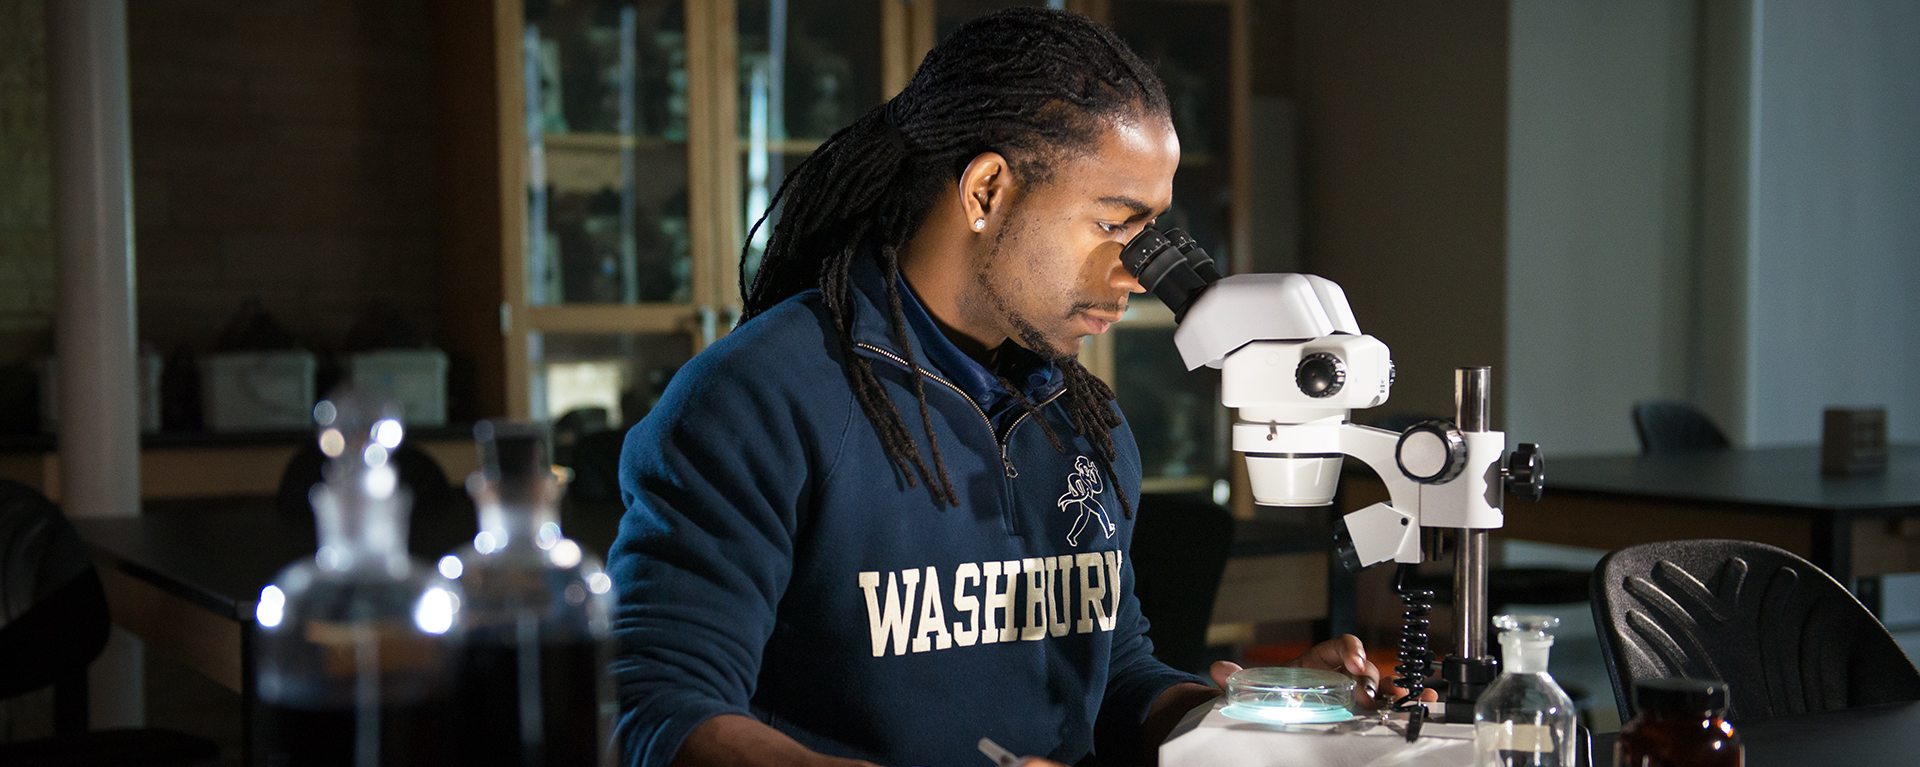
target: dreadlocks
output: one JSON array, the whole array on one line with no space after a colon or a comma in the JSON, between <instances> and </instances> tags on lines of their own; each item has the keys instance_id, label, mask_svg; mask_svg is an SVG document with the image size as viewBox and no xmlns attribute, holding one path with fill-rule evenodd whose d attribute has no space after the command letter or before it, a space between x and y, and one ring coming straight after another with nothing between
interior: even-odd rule
<instances>
[{"instance_id":1,"label":"dreadlocks","mask_svg":"<svg viewBox=\"0 0 1920 767\"><path fill-rule=\"evenodd\" d=\"M1051 178L1051 162L1069 153L1086 152L1113 121L1168 115L1168 102L1156 74L1110 31L1082 16L1036 8L1014 8L971 21L930 52L904 90L831 137L787 176L768 208L785 204L757 271L749 285L742 257L743 323L797 293L817 287L836 330L850 386L894 466L912 487L919 478L939 504L959 504L931 422L920 368L914 357L899 294L898 257L938 197L977 155L998 151L1026 184L1044 184ZM903 349L932 461L926 460L867 359L855 353L852 336L853 288L849 269L857 258L876 258L884 276L892 340ZM1110 388L1071 358L1054 361L1065 379L1065 405L1075 431L1091 441L1109 478L1117 455L1109 431L1120 423ZM1045 418L1036 417L1056 451L1066 449ZM1037 406L1004 380L1019 406L1037 415ZM1132 509L1124 491L1118 493L1128 518Z\"/></svg>"}]
</instances>

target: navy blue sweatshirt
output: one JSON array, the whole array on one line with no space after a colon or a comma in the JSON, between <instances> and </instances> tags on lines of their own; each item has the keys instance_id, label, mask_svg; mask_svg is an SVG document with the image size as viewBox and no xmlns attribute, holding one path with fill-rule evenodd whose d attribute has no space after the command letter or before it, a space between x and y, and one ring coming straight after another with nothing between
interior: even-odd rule
<instances>
[{"instance_id":1,"label":"navy blue sweatshirt","mask_svg":"<svg viewBox=\"0 0 1920 767\"><path fill-rule=\"evenodd\" d=\"M1013 751L1073 763L1090 753L1128 755L1152 700L1174 683L1196 679L1154 660L1133 592L1133 569L1127 555L1132 528L1116 493L1138 500L1140 465L1132 434L1123 424L1111 433L1119 454L1109 477L1090 442L1075 434L1061 399L1061 376L1041 362L1019 380L1067 449L1057 452L1033 417L1017 413L993 420L974 396L996 403L981 369L958 370L957 351L908 300L909 326L936 437L960 504L946 508L895 470L847 383L833 326L817 292L809 290L761 314L697 356L675 376L660 404L627 435L619 477L627 510L608 560L617 590L615 679L621 708L617 737L630 764L667 766L691 730L717 714L752 715L816 751L892 765L984 765L974 743L984 735ZM875 265L855 268L854 338L925 455L930 455L903 349L890 340L883 283Z\"/></svg>"}]
</instances>

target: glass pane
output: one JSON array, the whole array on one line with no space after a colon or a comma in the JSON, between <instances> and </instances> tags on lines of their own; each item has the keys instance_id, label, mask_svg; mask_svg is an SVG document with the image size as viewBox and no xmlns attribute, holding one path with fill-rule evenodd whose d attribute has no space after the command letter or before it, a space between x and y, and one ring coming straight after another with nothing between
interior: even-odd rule
<instances>
[{"instance_id":1,"label":"glass pane","mask_svg":"<svg viewBox=\"0 0 1920 767\"><path fill-rule=\"evenodd\" d=\"M1064 8L1064 0L936 0L935 32L938 40L943 40L964 23L997 10L1019 6L1051 7L1057 9Z\"/></svg>"},{"instance_id":2,"label":"glass pane","mask_svg":"<svg viewBox=\"0 0 1920 767\"><path fill-rule=\"evenodd\" d=\"M1210 488L1212 480L1227 476L1226 410L1219 404L1220 371L1207 367L1187 372L1174 343L1175 327L1130 327L1123 323L1114 327L1114 392L1138 442L1144 478L1169 480L1192 479L1190 491ZM1151 440L1141 435L1157 435Z\"/></svg>"},{"instance_id":3,"label":"glass pane","mask_svg":"<svg viewBox=\"0 0 1920 767\"><path fill-rule=\"evenodd\" d=\"M527 248L528 300L529 304L688 302L691 294L691 260L688 221L687 94L686 41L682 3L671 0L552 0L528 3L523 47L529 165Z\"/></svg>"},{"instance_id":4,"label":"glass pane","mask_svg":"<svg viewBox=\"0 0 1920 767\"><path fill-rule=\"evenodd\" d=\"M880 90L881 36L877 0L740 0L737 9L738 29L739 143L743 156L743 232L749 232L762 215L786 173L823 141L883 100ZM748 253L749 277L756 266L776 216L769 216Z\"/></svg>"},{"instance_id":5,"label":"glass pane","mask_svg":"<svg viewBox=\"0 0 1920 767\"><path fill-rule=\"evenodd\" d=\"M1185 228L1220 264L1230 263L1229 207L1232 198L1228 160L1231 69L1225 33L1231 28L1229 5L1178 0L1114 0L1111 7L1115 30L1145 61L1152 62L1166 87L1182 149L1182 161L1174 183L1173 209L1158 219L1160 228Z\"/></svg>"},{"instance_id":6,"label":"glass pane","mask_svg":"<svg viewBox=\"0 0 1920 767\"><path fill-rule=\"evenodd\" d=\"M572 414L573 419L585 418L612 428L622 428L638 421L657 403L672 375L693 356L691 337L682 333L585 334L535 333L531 335L532 409L535 418L558 422Z\"/></svg>"}]
</instances>

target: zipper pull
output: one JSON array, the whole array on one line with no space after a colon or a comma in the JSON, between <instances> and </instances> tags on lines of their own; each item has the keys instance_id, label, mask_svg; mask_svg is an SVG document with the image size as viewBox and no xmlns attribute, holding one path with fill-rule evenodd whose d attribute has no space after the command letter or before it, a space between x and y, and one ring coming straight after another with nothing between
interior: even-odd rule
<instances>
[{"instance_id":1,"label":"zipper pull","mask_svg":"<svg viewBox=\"0 0 1920 767\"><path fill-rule=\"evenodd\" d=\"M1017 478L1019 474L1009 457L1007 451L1007 445L1003 443L1001 446L1001 455L1006 477L1011 478Z\"/></svg>"}]
</instances>

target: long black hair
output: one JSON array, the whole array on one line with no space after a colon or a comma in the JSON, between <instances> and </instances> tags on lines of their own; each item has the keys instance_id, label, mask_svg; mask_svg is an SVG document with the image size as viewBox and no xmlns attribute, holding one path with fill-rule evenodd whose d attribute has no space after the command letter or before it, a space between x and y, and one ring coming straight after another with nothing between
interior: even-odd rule
<instances>
[{"instance_id":1,"label":"long black hair","mask_svg":"<svg viewBox=\"0 0 1920 767\"><path fill-rule=\"evenodd\" d=\"M961 27L929 53L904 91L832 136L787 176L769 207L785 205L750 284L742 254L743 323L801 291L818 288L836 329L849 384L893 464L911 487L919 477L937 502L957 506L957 496L944 465L902 312L897 273L899 251L907 244L940 194L954 184L970 161L987 151L1003 154L1016 178L1032 186L1050 181L1052 162L1072 152L1086 152L1114 120L1165 119L1169 106L1158 76L1110 30L1080 15L1037 8L1015 8L988 15ZM905 352L932 462L930 466L865 358L853 351L851 265L860 257L876 258L885 277L892 338ZM1064 377L1066 404L1074 429L1093 443L1109 476L1116 453L1109 431L1120 423L1110 388L1073 359L1054 360ZM1036 417L1056 451L1066 448L1044 418ZM1023 409L1037 411L1015 385L1002 381ZM1128 517L1133 514L1124 489L1116 488Z\"/></svg>"}]
</instances>

